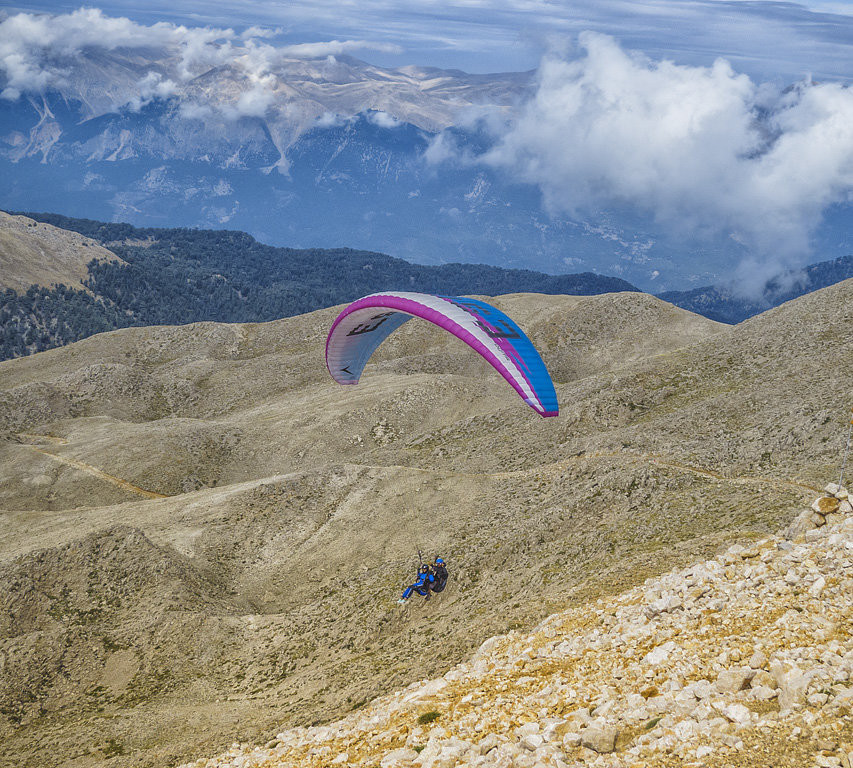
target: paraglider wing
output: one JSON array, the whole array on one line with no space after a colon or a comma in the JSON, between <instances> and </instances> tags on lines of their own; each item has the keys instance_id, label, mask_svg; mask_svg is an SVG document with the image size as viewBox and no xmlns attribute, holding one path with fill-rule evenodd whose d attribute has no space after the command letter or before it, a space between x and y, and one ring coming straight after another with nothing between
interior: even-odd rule
<instances>
[{"instance_id":1,"label":"paraglider wing","mask_svg":"<svg viewBox=\"0 0 853 768\"><path fill-rule=\"evenodd\" d=\"M326 341L326 363L332 377L340 384L357 384L369 357L389 335L412 317L422 318L448 331L466 343L486 359L513 387L528 404L543 417L558 415L558 405L553 383L541 358L530 340L506 314L484 302L466 297L452 297L410 292L386 292L369 295L357 300L343 310L333 324Z\"/></svg>"}]
</instances>

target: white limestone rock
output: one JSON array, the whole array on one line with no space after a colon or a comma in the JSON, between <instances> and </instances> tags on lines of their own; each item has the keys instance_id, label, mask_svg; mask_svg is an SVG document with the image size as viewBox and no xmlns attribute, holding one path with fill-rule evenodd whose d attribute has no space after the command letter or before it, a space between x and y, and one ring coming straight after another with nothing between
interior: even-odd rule
<instances>
[{"instance_id":1,"label":"white limestone rock","mask_svg":"<svg viewBox=\"0 0 853 768\"><path fill-rule=\"evenodd\" d=\"M385 755L380 761L381 768L407 768L418 756L418 752L409 748L402 748L393 750Z\"/></svg>"},{"instance_id":2,"label":"white limestone rock","mask_svg":"<svg viewBox=\"0 0 853 768\"><path fill-rule=\"evenodd\" d=\"M579 732L569 731L564 734L562 741L563 746L568 749L572 749L581 745L581 736Z\"/></svg>"},{"instance_id":3,"label":"white limestone rock","mask_svg":"<svg viewBox=\"0 0 853 768\"><path fill-rule=\"evenodd\" d=\"M785 530L784 535L788 540L794 541L806 534L806 532L824 523L824 518L807 508L798 514Z\"/></svg>"},{"instance_id":4,"label":"white limestone rock","mask_svg":"<svg viewBox=\"0 0 853 768\"><path fill-rule=\"evenodd\" d=\"M485 755L496 748L503 743L501 738L496 733L492 732L479 741L476 746L477 749L481 755Z\"/></svg>"},{"instance_id":5,"label":"white limestone rock","mask_svg":"<svg viewBox=\"0 0 853 768\"><path fill-rule=\"evenodd\" d=\"M618 729L614 727L608 727L590 726L581 734L581 745L596 752L603 754L610 753L614 751L618 735Z\"/></svg>"},{"instance_id":6,"label":"white limestone rock","mask_svg":"<svg viewBox=\"0 0 853 768\"><path fill-rule=\"evenodd\" d=\"M737 667L729 669L723 670L719 675L715 684L715 688L721 693L735 693L748 688L751 681L755 675L755 671L750 667Z\"/></svg>"},{"instance_id":7,"label":"white limestone rock","mask_svg":"<svg viewBox=\"0 0 853 768\"><path fill-rule=\"evenodd\" d=\"M780 708L784 713L803 704L805 699L809 681L809 677L797 666L787 669L779 660L771 663L770 673L775 680L779 691L779 700Z\"/></svg>"},{"instance_id":8,"label":"white limestone rock","mask_svg":"<svg viewBox=\"0 0 853 768\"><path fill-rule=\"evenodd\" d=\"M548 743L558 741L562 738L563 733L566 731L568 724L567 720L560 718L552 719L545 723L542 732L543 739Z\"/></svg>"},{"instance_id":9,"label":"white limestone rock","mask_svg":"<svg viewBox=\"0 0 853 768\"><path fill-rule=\"evenodd\" d=\"M648 604L644 610L646 616L651 619L665 613L669 613L682 607L683 603L681 599L674 595L666 595Z\"/></svg>"},{"instance_id":10,"label":"white limestone rock","mask_svg":"<svg viewBox=\"0 0 853 768\"><path fill-rule=\"evenodd\" d=\"M541 734L537 733L526 735L520 739L520 745L525 749L529 751L534 752L540 748L544 743L544 739Z\"/></svg>"},{"instance_id":11,"label":"white limestone rock","mask_svg":"<svg viewBox=\"0 0 853 768\"><path fill-rule=\"evenodd\" d=\"M662 664L668 660L671 652L676 648L676 644L672 641L668 641L655 648L643 657L643 663L653 666L657 666Z\"/></svg>"}]
</instances>

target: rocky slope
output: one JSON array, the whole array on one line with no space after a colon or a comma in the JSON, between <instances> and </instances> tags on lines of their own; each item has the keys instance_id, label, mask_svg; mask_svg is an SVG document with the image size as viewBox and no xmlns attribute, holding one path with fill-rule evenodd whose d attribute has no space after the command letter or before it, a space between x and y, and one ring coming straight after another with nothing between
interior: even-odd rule
<instances>
[{"instance_id":1,"label":"rocky slope","mask_svg":"<svg viewBox=\"0 0 853 768\"><path fill-rule=\"evenodd\" d=\"M82 281L88 276L87 264L92 261L121 261L118 256L103 247L93 240L73 232L35 221L27 217L12 215L0 211L0 289L9 288L21 292L33 285L48 287L63 284L70 288L83 289Z\"/></svg>"},{"instance_id":2,"label":"rocky slope","mask_svg":"<svg viewBox=\"0 0 853 768\"><path fill-rule=\"evenodd\" d=\"M731 766L850 767L853 754L853 512L846 489L834 485L802 517L811 521L792 541L777 536L764 538L747 547L735 545L715 558L651 579L627 592L548 617L530 632L514 632L486 640L473 657L436 679L421 681L372 703L343 720L328 725L284 731L263 748L235 744L225 755L188 764L185 768L274 768L278 766L378 766L382 768L539 767L651 768L655 766ZM818 510L834 509L827 520Z\"/></svg>"},{"instance_id":3,"label":"rocky slope","mask_svg":"<svg viewBox=\"0 0 853 768\"><path fill-rule=\"evenodd\" d=\"M14 682L0 689L0 764L163 765L217 752L235 739L263 743L284 726L328 722L391 690L443 673L492 635L534 625L553 612L624 591L676 566L709 557L736 541L748 546L786 526L839 466L849 393L853 321L849 281L792 302L730 329L640 294L579 297L504 296L494 300L528 331L555 377L562 414L542 421L474 354L423 323L409 323L379 350L358 387L340 388L328 379L321 350L335 309L265 324L128 329L0 365L0 568L1 658L16 658ZM411 576L417 548L449 558L454 583L440 599L401 612L394 600Z\"/></svg>"}]
</instances>

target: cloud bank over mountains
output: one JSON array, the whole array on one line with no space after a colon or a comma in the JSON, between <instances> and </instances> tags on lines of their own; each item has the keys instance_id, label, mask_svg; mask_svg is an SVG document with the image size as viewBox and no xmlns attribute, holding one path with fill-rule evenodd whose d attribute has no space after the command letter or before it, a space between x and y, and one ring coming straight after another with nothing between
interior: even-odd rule
<instances>
[{"instance_id":1,"label":"cloud bank over mountains","mask_svg":"<svg viewBox=\"0 0 853 768\"><path fill-rule=\"evenodd\" d=\"M15 100L24 93L38 92L61 84L76 61L86 49L113 50L120 48L163 47L177 46L181 48L183 71L188 74L193 65L214 64L215 59L227 54L234 32L204 28L190 29L161 22L150 26L139 25L126 18L109 18L97 9L81 9L68 14L54 16L20 13L0 21L0 71L4 76L4 87L0 95L3 99ZM225 41L214 58L212 42Z\"/></svg>"},{"instance_id":2,"label":"cloud bank over mountains","mask_svg":"<svg viewBox=\"0 0 853 768\"><path fill-rule=\"evenodd\" d=\"M372 49L384 51L398 50L396 46L362 40L339 41L283 46L276 46L266 41L276 32L252 26L240 34L229 28L189 27L163 22L147 25L136 23L127 18L113 18L94 8L82 8L68 14L56 15L19 13L0 21L0 73L3 77L2 99L14 100L27 93L37 93L52 87L62 87L85 52L127 49L163 49L163 56L176 56L174 70L168 73L150 72L137 82L125 101L114 106L143 104L154 97L165 98L178 94L181 85L215 67L229 65L240 69L251 82L251 94L240 98L236 112L252 116L262 116L266 92L271 96L273 81L270 72L286 58L307 58L330 57Z\"/></svg>"},{"instance_id":3,"label":"cloud bank over mountains","mask_svg":"<svg viewBox=\"0 0 853 768\"><path fill-rule=\"evenodd\" d=\"M838 84L805 82L783 90L757 84L721 59L708 67L683 66L623 50L612 38L588 32L580 36L581 56L571 59L549 55L540 65L536 94L524 105L517 119L495 131L495 146L476 161L503 168L541 189L545 206L553 213L566 213L580 220L604 208L623 205L648 213L669 232L689 238L726 235L744 246L747 255L736 278L742 289L754 290L779 270L796 266L809 250L809 237L829 206L853 201L853 90ZM451 156L443 137L432 149L436 156Z\"/></svg>"}]
</instances>

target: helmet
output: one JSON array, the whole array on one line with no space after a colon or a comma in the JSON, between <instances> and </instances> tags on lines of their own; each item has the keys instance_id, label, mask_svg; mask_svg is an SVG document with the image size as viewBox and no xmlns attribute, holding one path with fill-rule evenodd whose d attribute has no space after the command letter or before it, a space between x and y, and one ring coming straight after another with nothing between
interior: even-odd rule
<instances>
[{"instance_id":1,"label":"helmet","mask_svg":"<svg viewBox=\"0 0 853 768\"><path fill-rule=\"evenodd\" d=\"M438 557L435 560L435 564L444 564L444 560L442 558Z\"/></svg>"},{"instance_id":2,"label":"helmet","mask_svg":"<svg viewBox=\"0 0 853 768\"><path fill-rule=\"evenodd\" d=\"M427 573L429 570L429 566L425 564L420 567L419 572L422 573Z\"/></svg>"}]
</instances>

